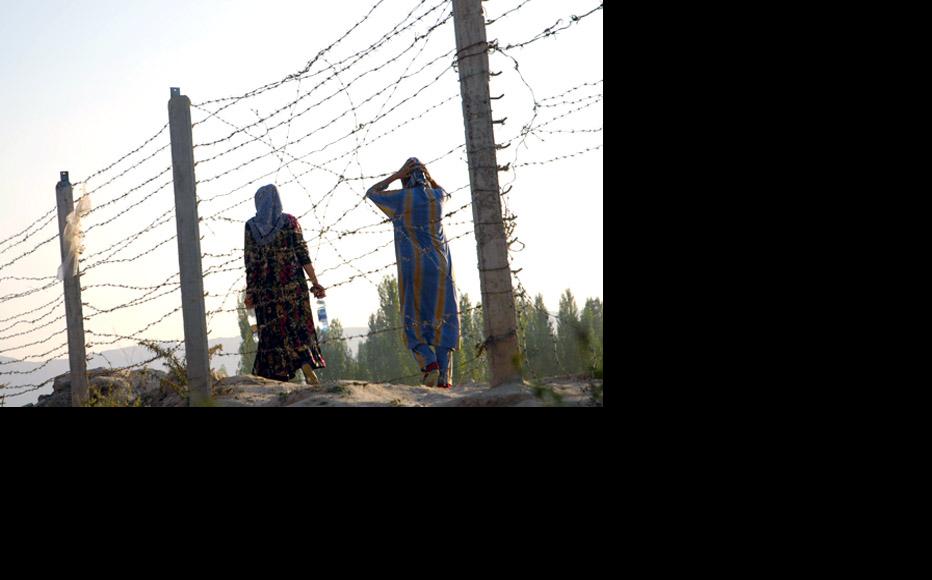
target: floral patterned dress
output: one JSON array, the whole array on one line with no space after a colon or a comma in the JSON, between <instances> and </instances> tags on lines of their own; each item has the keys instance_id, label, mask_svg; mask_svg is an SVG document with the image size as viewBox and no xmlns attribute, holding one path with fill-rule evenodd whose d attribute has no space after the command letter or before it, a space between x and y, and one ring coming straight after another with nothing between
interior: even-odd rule
<instances>
[{"instance_id":1,"label":"floral patterned dress","mask_svg":"<svg viewBox=\"0 0 932 580\"><path fill-rule=\"evenodd\" d=\"M326 368L326 363L321 353L313 318L308 285L303 266L311 263L301 227L295 217L285 214L287 225L278 232L276 238L267 245L258 245L247 225L245 236L245 263L247 275L247 294L253 299L259 331L258 349L253 370L254 375L278 381L290 381L306 363L313 369Z\"/></svg>"}]
</instances>

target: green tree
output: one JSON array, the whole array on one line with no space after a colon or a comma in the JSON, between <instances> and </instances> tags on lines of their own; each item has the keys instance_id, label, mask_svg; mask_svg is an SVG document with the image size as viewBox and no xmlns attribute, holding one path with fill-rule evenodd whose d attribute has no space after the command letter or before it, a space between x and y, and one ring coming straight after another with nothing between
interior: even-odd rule
<instances>
[{"instance_id":1,"label":"green tree","mask_svg":"<svg viewBox=\"0 0 932 580\"><path fill-rule=\"evenodd\" d=\"M473 311L474 324L479 331L480 329L483 342L486 340L484 312L483 309L477 309ZM479 365L481 380L487 383L491 382L491 369L488 357L484 355Z\"/></svg>"},{"instance_id":2,"label":"green tree","mask_svg":"<svg viewBox=\"0 0 932 580\"><path fill-rule=\"evenodd\" d=\"M525 335L526 357L528 361L530 373L537 378L554 376L559 373L559 367L557 353L557 340L551 322L551 317L547 309L542 294L535 297L533 305L526 309L527 315Z\"/></svg>"},{"instance_id":3,"label":"green tree","mask_svg":"<svg viewBox=\"0 0 932 580\"><path fill-rule=\"evenodd\" d=\"M367 341L363 341L359 346L356 358L355 371L356 378L360 380L371 381L372 379L372 374L368 366L368 360Z\"/></svg>"},{"instance_id":4,"label":"green tree","mask_svg":"<svg viewBox=\"0 0 932 580\"><path fill-rule=\"evenodd\" d=\"M412 354L407 348L403 327L397 279L389 276L382 280L378 288L380 305L377 313L370 316L369 323L370 336L360 348L359 361L366 380L377 382L409 377L398 382L417 384L419 369Z\"/></svg>"},{"instance_id":5,"label":"green tree","mask_svg":"<svg viewBox=\"0 0 932 580\"><path fill-rule=\"evenodd\" d=\"M253 333L248 317L247 311L244 303L245 299L245 292L241 292L238 296L237 309L239 327L242 341L238 352L241 357L237 375L252 375L258 346Z\"/></svg>"},{"instance_id":6,"label":"green tree","mask_svg":"<svg viewBox=\"0 0 932 580\"><path fill-rule=\"evenodd\" d=\"M523 296L517 301L519 344L527 374L538 379L562 374L601 373L603 354L603 307L601 299L589 299L581 313L571 291L567 289L561 297L559 314L556 318L548 312L542 295L536 296L532 302ZM379 286L380 309L369 318L370 338L361 344L355 362L355 378L376 382L399 377L411 377L399 382L417 384L419 370L404 340L397 282L393 277L387 277ZM483 312L480 305L474 305L468 295L462 295L459 302L461 339L460 348L454 355L454 383L489 382L490 372L487 357L476 360L476 347L485 341ZM353 360L349 348L335 360Z\"/></svg>"},{"instance_id":7,"label":"green tree","mask_svg":"<svg viewBox=\"0 0 932 580\"><path fill-rule=\"evenodd\" d=\"M329 329L321 338L321 350L328 367L317 372L321 380L349 380L357 378L356 373L356 362L344 337L344 330L339 320L335 318L330 325Z\"/></svg>"},{"instance_id":8,"label":"green tree","mask_svg":"<svg viewBox=\"0 0 932 580\"><path fill-rule=\"evenodd\" d=\"M530 371L527 356L526 339L527 341L527 330L530 304L525 295L518 295L515 299L517 325L516 329L518 346L522 368L522 376L527 377Z\"/></svg>"},{"instance_id":9,"label":"green tree","mask_svg":"<svg viewBox=\"0 0 932 580\"><path fill-rule=\"evenodd\" d=\"M461 296L459 305L460 321L460 348L455 354L453 359L454 369L454 384L460 384L466 382L482 382L485 377L485 360L475 362L477 357L477 347L484 341L481 318L476 318L476 312L481 316L481 309L473 306L468 294Z\"/></svg>"},{"instance_id":10,"label":"green tree","mask_svg":"<svg viewBox=\"0 0 932 580\"><path fill-rule=\"evenodd\" d=\"M580 346L584 370L597 374L601 371L603 358L601 329L602 323L602 304L600 299L588 299L580 316L581 340Z\"/></svg>"},{"instance_id":11,"label":"green tree","mask_svg":"<svg viewBox=\"0 0 932 580\"><path fill-rule=\"evenodd\" d=\"M557 338L557 352L559 359L561 371L567 374L577 374L583 371L583 358L580 353L585 335L580 324L579 310L572 292L568 288L561 297L558 315Z\"/></svg>"}]
</instances>

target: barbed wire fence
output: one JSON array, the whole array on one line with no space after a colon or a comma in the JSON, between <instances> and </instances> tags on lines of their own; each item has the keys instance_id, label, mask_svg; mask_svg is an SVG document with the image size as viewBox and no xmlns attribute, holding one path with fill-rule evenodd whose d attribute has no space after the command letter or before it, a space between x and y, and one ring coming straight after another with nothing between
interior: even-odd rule
<instances>
[{"instance_id":1,"label":"barbed wire fence","mask_svg":"<svg viewBox=\"0 0 932 580\"><path fill-rule=\"evenodd\" d=\"M288 207L301 221L310 220L307 239L320 275L329 277L328 290L363 283L378 287L375 277L397 268L393 223L366 201L367 187L391 174L385 152L416 148L435 153L425 161L434 175L459 176L463 185L448 190L441 219L449 241L474 238L473 221L463 214L472 207L462 130L435 131L446 119L459 119L458 54L451 46L453 12L448 1L417 0L403 17L391 17L378 0L358 22L310 59L299 71L238 95L192 103L195 161L208 335L213 336L214 324L239 311L233 299L245 288L242 240L255 190L269 181L302 193L288 198ZM184 349L177 247L169 124L165 124L113 161L73 184L92 203L83 232L87 253L81 257L80 279L88 362L107 358L108 349L154 341L175 355ZM46 389L67 370L68 345L60 280L33 274L53 270L48 263L35 264L35 258L60 238L54 207L0 241L0 303L17 313L0 319L0 396L6 406L29 394ZM498 169L512 175L501 191L517 298L527 297L515 257L525 248L517 233L519 220L509 203L521 169L557 163L601 149L602 143L588 143L568 153L544 159L522 160L532 141L545 142L549 136L600 137L602 127L572 126L575 116L602 103L602 79L594 79L539 99L520 69L520 60L539 43L555 39L602 10L602 3L579 16L568 15L529 39L490 40L488 52L513 72L534 103L518 133L497 141L497 149L514 151L510 161ZM519 18L533 0L521 0L487 21L489 28ZM114 370L140 369L162 357L139 355ZM467 345L478 352L458 369L480 364L483 345ZM396 327L339 339L368 339L378 333L403 331ZM368 249L351 256L346 248L363 240ZM366 45L360 50L339 52L348 44ZM241 353L219 353L219 358L240 357ZM387 377L385 383L414 377Z\"/></svg>"}]
</instances>

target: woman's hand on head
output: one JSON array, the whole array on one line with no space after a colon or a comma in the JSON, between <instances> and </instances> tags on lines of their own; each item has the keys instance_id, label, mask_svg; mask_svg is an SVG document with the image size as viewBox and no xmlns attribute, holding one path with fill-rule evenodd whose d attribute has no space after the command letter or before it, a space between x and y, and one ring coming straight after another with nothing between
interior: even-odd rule
<instances>
[{"instance_id":1,"label":"woman's hand on head","mask_svg":"<svg viewBox=\"0 0 932 580\"><path fill-rule=\"evenodd\" d=\"M409 176L411 172L417 169L418 163L412 159L407 161L397 175L403 182Z\"/></svg>"}]
</instances>

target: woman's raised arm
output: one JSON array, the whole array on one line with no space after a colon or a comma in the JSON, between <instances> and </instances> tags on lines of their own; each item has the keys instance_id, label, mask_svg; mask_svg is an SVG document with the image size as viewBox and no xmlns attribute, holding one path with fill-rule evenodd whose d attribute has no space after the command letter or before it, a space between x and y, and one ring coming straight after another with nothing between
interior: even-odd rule
<instances>
[{"instance_id":1,"label":"woman's raised arm","mask_svg":"<svg viewBox=\"0 0 932 580\"><path fill-rule=\"evenodd\" d=\"M409 160L401 169L390 176L371 187L366 193L366 196L370 196L375 193L380 193L385 191L391 183L397 180L404 180L417 165L415 162Z\"/></svg>"}]
</instances>

